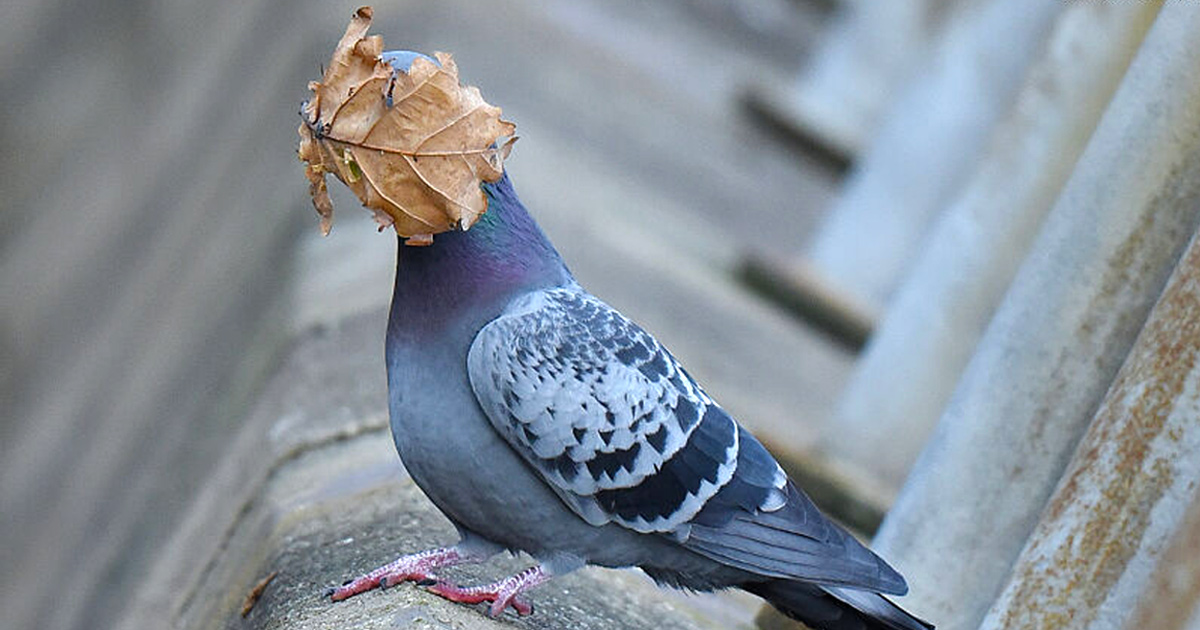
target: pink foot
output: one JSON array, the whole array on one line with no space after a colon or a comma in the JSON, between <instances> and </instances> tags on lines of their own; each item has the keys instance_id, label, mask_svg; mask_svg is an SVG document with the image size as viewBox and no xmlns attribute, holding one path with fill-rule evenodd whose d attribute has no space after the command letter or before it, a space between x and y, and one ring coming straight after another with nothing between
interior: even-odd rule
<instances>
[{"instance_id":1,"label":"pink foot","mask_svg":"<svg viewBox=\"0 0 1200 630\"><path fill-rule=\"evenodd\" d=\"M498 582L486 585L471 587L462 587L446 582L440 581L426 589L453 602L476 604L482 602L490 602L489 615L494 618L500 616L507 608L512 607L520 616L532 614L532 606L518 595L548 580L551 576L539 566L532 567Z\"/></svg>"},{"instance_id":2,"label":"pink foot","mask_svg":"<svg viewBox=\"0 0 1200 630\"><path fill-rule=\"evenodd\" d=\"M514 594L506 595L494 589L493 585L473 587L461 587L448 582L440 581L433 585L425 588L429 591L453 602L469 604L477 604L483 602L492 602L489 613L493 617L498 617L507 607L512 607L519 615L524 616L532 613L532 606L523 599L518 597Z\"/></svg>"},{"instance_id":3,"label":"pink foot","mask_svg":"<svg viewBox=\"0 0 1200 630\"><path fill-rule=\"evenodd\" d=\"M326 594L335 602L377 588L386 588L407 581L435 581L430 572L435 569L469 562L474 559L461 554L456 547L435 549L403 556L356 579L348 581L339 587L329 589Z\"/></svg>"}]
</instances>

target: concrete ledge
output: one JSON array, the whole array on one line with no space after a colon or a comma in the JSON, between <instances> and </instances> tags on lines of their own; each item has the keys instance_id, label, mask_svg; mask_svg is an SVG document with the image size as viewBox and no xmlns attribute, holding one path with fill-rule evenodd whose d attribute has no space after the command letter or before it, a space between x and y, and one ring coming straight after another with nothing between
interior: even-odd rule
<instances>
[{"instance_id":1,"label":"concrete ledge","mask_svg":"<svg viewBox=\"0 0 1200 630\"><path fill-rule=\"evenodd\" d=\"M552 581L530 594L536 610L531 617L491 620L479 610L445 601L410 584L364 594L335 605L322 596L326 588L378 566L401 554L455 541L454 530L405 474L394 451L386 421L382 358L383 312L352 318L335 327L314 329L301 336L264 391L257 406L199 496L193 502L181 528L138 589L121 627L230 628L494 628L512 624L524 628L653 628L686 629L751 627L758 599L740 593L688 596L655 587L641 572L587 569ZM488 582L530 565L530 558L499 557L484 565L445 572L460 583ZM274 573L244 618L241 611L254 587Z\"/></svg>"},{"instance_id":2,"label":"concrete ledge","mask_svg":"<svg viewBox=\"0 0 1200 630\"><path fill-rule=\"evenodd\" d=\"M226 627L264 628L502 628L646 628L683 629L718 628L723 626L667 597L638 573L587 569L555 580L529 594L535 613L519 619L512 611L496 621L485 616L482 605L474 608L451 603L410 584L369 592L335 604L321 596L325 588L370 570L401 553L445 544L455 539L454 530L407 477L397 474L396 456L386 432L378 431L327 445L296 458L279 471L264 493L262 502L245 515L218 562L212 577L230 575L231 581L211 580L202 589L222 596L193 598L185 612L186 627L207 627L224 618ZM447 577L466 584L491 581L520 570L533 561L525 557L499 557L484 565L458 568L444 572ZM243 622L237 622L244 597L262 577L278 572Z\"/></svg>"}]
</instances>

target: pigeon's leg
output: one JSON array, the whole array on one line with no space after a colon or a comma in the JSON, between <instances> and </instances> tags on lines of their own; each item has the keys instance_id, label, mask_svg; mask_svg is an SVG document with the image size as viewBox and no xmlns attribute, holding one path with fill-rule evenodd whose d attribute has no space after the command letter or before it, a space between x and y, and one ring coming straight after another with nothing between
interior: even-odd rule
<instances>
[{"instance_id":1,"label":"pigeon's leg","mask_svg":"<svg viewBox=\"0 0 1200 630\"><path fill-rule=\"evenodd\" d=\"M538 565L492 584L470 587L460 587L450 583L441 581L427 588L432 592L452 601L471 604L482 602L492 602L488 613L492 617L498 617L510 606L520 615L532 614L532 606L519 596L525 591L545 582L554 575L542 565Z\"/></svg>"},{"instance_id":2,"label":"pigeon's leg","mask_svg":"<svg viewBox=\"0 0 1200 630\"><path fill-rule=\"evenodd\" d=\"M477 550L458 545L453 547L446 547L405 555L358 578L347 582L337 588L330 589L327 594L334 601L339 601L376 588L385 588L407 581L418 581L435 580L431 573L435 569L462 564L480 562L487 559L491 554L481 553Z\"/></svg>"}]
</instances>

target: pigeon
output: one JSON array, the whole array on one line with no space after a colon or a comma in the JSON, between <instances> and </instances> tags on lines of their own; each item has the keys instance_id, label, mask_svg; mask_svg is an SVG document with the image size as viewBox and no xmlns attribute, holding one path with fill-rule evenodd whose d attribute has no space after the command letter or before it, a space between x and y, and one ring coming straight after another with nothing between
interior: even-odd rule
<instances>
[{"instance_id":1,"label":"pigeon","mask_svg":"<svg viewBox=\"0 0 1200 630\"><path fill-rule=\"evenodd\" d=\"M496 182L482 184L489 208L469 230L441 233L429 247L410 247L399 237L397 269L386 337L386 359L390 420L396 450L413 481L456 528L460 540L450 546L409 554L327 592L333 601L411 580L457 603L488 603L493 618L510 608L523 615L533 612L523 593L546 581L586 565L639 568L661 585L697 591L739 588L762 597L785 614L820 630L880 629L923 630L934 628L883 597L907 592L905 578L838 525L824 516L755 437L736 422L650 333L580 286L518 197L507 172ZM458 564L482 562L502 551L528 553L538 564L493 584L463 587L437 577L435 571ZM402 72L420 53L394 52L383 57Z\"/></svg>"}]
</instances>

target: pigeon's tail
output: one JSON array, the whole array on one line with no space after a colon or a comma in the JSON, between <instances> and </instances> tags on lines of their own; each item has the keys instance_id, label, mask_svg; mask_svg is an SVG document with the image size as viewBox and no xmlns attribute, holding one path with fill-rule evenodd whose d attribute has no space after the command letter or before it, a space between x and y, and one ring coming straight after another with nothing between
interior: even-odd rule
<instances>
[{"instance_id":1,"label":"pigeon's tail","mask_svg":"<svg viewBox=\"0 0 1200 630\"><path fill-rule=\"evenodd\" d=\"M933 630L934 626L913 616L883 596L877 593L841 587L820 586L810 583L786 580L776 580L770 582L746 584L742 588L765 599L784 614L819 630Z\"/></svg>"}]
</instances>

